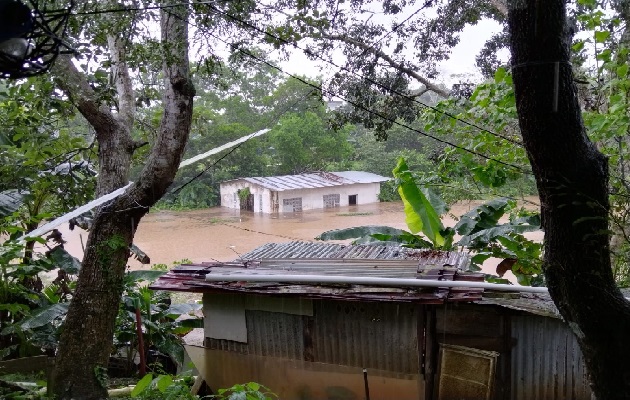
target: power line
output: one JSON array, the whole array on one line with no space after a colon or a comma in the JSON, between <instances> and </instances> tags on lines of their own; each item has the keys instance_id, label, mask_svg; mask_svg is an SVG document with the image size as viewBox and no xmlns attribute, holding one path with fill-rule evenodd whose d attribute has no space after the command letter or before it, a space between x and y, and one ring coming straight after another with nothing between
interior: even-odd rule
<instances>
[{"instance_id":1,"label":"power line","mask_svg":"<svg viewBox=\"0 0 630 400\"><path fill-rule=\"evenodd\" d=\"M123 12L153 10L164 10L181 6L196 5L207 5L217 13L232 19L261 33L293 47L303 52L308 55L313 56L340 69L350 73L396 95L400 96L418 104L476 129L507 141L518 146L522 146L522 142L489 130L474 123L458 117L448 112L426 104L415 98L392 88L384 85L372 79L350 70L345 66L341 66L332 61L301 47L297 43L287 41L287 40L261 29L249 22L243 20L223 11L211 6L217 3L233 1L231 0L214 0L212 1L204 1L186 2L167 5L140 7L134 7L116 8L73 13L71 15L80 16L95 15L99 14ZM371 45L373 46L388 37L408 21L419 12L432 4L432 0L427 0L425 4L400 23L396 25L384 36ZM364 49L362 55L366 53L368 49Z\"/></svg>"},{"instance_id":2,"label":"power line","mask_svg":"<svg viewBox=\"0 0 630 400\"><path fill-rule=\"evenodd\" d=\"M199 178L206 172L218 164L222 160L228 156L235 151L247 141L245 141L231 148L230 151L225 154L218 159L213 163L193 177L185 183L170 193L171 195L175 195L187 186ZM299 98L287 107L286 107L274 118L276 123L278 122L281 117L289 111L296 105L303 100L312 94L315 90L310 90L309 92Z\"/></svg>"},{"instance_id":3,"label":"power line","mask_svg":"<svg viewBox=\"0 0 630 400\"><path fill-rule=\"evenodd\" d=\"M410 130L424 136L449 146L477 156L503 165L519 171L524 174L531 174L531 172L527 171L521 167L491 157L440 138L412 127L407 124L397 121L374 110L368 108L356 102L351 101L344 97L327 89L324 89L313 84L300 77L285 71L279 67L259 57L252 53L224 40L211 32L206 31L204 32L232 48L280 72L297 80L306 85L335 97L338 97L352 105L387 121ZM196 25L192 25L199 29L201 28Z\"/></svg>"},{"instance_id":4,"label":"power line","mask_svg":"<svg viewBox=\"0 0 630 400\"><path fill-rule=\"evenodd\" d=\"M230 14L222 11L208 3L209 8L213 10L217 13L240 23L264 35L291 46L301 51L309 56L315 57L341 70L343 70L385 90L409 100L418 104L476 129L507 141L518 146L522 146L522 143L514 139L489 130L478 125L460 118L448 112L426 104L415 98L392 88L384 85L372 79L350 70L346 66L341 66L332 61L299 46L297 43L289 41L260 28L253 24ZM388 36L399 27L396 27L385 36ZM427 2L420 10L431 3ZM363 54L368 50L364 50Z\"/></svg>"},{"instance_id":5,"label":"power line","mask_svg":"<svg viewBox=\"0 0 630 400\"><path fill-rule=\"evenodd\" d=\"M86 11L80 12L74 12L70 14L73 16L84 16L114 13L136 11L161 10L183 6L196 5L207 5L225 2L230 2L234 0L214 0L212 1L203 1L185 2L165 5L161 5L141 7L123 7L99 10Z\"/></svg>"}]
</instances>

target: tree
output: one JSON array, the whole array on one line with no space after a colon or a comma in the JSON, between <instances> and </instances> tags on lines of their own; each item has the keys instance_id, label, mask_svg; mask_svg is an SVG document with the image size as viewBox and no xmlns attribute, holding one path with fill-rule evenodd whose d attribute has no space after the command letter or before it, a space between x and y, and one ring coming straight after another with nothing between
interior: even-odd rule
<instances>
[{"instance_id":1,"label":"tree","mask_svg":"<svg viewBox=\"0 0 630 400\"><path fill-rule=\"evenodd\" d=\"M616 286L611 269L609 236L608 161L587 138L570 63L571 34L563 0L549 0L541 3L535 0L515 0L510 2L508 18L513 75L520 129L540 194L542 223L545 233L543 267L550 293L560 312L579 342L589 373L594 394L601 399L630 399L630 367L627 362L630 355L630 349L627 345L627 334L630 330L630 306Z\"/></svg>"},{"instance_id":2,"label":"tree","mask_svg":"<svg viewBox=\"0 0 630 400\"><path fill-rule=\"evenodd\" d=\"M52 384L52 391L56 399L99 399L107 397L104 379L112 342L114 325L123 288L123 277L131 243L139 222L149 209L165 192L171 183L181 160L190 129L194 91L189 75L187 7L182 5L160 10L161 46L161 59L163 78L162 117L153 147L137 180L122 196L97 209L90 232L76 290L62 331ZM127 57L127 45L113 23L107 31L107 43L111 53L112 77L116 90L116 114L74 64L70 56L60 56L55 64L53 73L59 85L94 129L99 148L99 172L95 195L100 196L126 185L128 181L132 155L144 143L133 140L131 133L134 121L136 104Z\"/></svg>"},{"instance_id":3,"label":"tree","mask_svg":"<svg viewBox=\"0 0 630 400\"><path fill-rule=\"evenodd\" d=\"M341 163L351 152L351 147L347 141L349 126L335 131L328 129L322 116L310 111L300 114L288 114L281 119L279 125L270 132L270 142L276 151L271 160L276 163L275 174L292 174L310 171L327 169L328 164Z\"/></svg>"}]
</instances>

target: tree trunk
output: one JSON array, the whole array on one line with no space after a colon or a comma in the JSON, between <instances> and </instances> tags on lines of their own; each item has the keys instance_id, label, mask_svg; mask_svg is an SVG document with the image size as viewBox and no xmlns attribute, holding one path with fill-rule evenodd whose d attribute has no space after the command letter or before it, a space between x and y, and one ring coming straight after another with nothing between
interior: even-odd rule
<instances>
[{"instance_id":1,"label":"tree trunk","mask_svg":"<svg viewBox=\"0 0 630 400\"><path fill-rule=\"evenodd\" d=\"M188 61L187 7L171 7L161 13L164 85L163 104L164 112L156 143L138 180L125 194L98 209L89 236L76 290L63 327L51 388L56 399L101 399L107 397L105 375L112 344L115 320L119 306L126 263L130 254L129 249L139 221L165 192L172 182L182 157L190 130L194 89L189 78ZM135 147L130 135L132 117L126 105L130 106L128 71L116 40L112 40L119 98L119 113L115 116L109 108L98 103L84 76L78 72L68 57L60 57L55 73L61 86L95 130L99 146L99 172L97 195L108 193L126 184L132 155Z\"/></svg>"},{"instance_id":2,"label":"tree trunk","mask_svg":"<svg viewBox=\"0 0 630 400\"><path fill-rule=\"evenodd\" d=\"M630 347L627 343L630 326L630 308L616 285L611 271L609 241L608 161L586 137L569 59L571 36L567 24L564 0L510 0L508 22L511 36L512 66L519 122L524 142L536 179L541 201L541 212L545 237L543 266L551 296L562 315L577 338L585 360L594 393L600 399L630 399Z\"/></svg>"}]
</instances>

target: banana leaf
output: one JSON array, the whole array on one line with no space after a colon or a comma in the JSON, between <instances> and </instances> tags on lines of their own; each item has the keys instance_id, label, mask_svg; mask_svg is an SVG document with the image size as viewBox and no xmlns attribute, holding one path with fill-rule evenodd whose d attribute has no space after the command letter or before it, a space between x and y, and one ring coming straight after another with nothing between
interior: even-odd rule
<instances>
[{"instance_id":1,"label":"banana leaf","mask_svg":"<svg viewBox=\"0 0 630 400\"><path fill-rule=\"evenodd\" d=\"M70 274L74 275L78 274L81 268L81 263L78 259L67 252L64 248L60 245L55 247L47 253L49 257L56 266Z\"/></svg>"},{"instance_id":2,"label":"banana leaf","mask_svg":"<svg viewBox=\"0 0 630 400\"><path fill-rule=\"evenodd\" d=\"M11 189L1 192L0 193L0 217L5 217L12 214L14 212L27 200L30 195L27 191L20 191L16 189Z\"/></svg>"},{"instance_id":3,"label":"banana leaf","mask_svg":"<svg viewBox=\"0 0 630 400\"><path fill-rule=\"evenodd\" d=\"M367 225L368 226L363 226L332 230L324 232L315 238L317 240L327 241L328 240L342 240L360 238L367 238L373 235L382 235L397 236L402 235L405 231L387 226Z\"/></svg>"},{"instance_id":4,"label":"banana leaf","mask_svg":"<svg viewBox=\"0 0 630 400\"><path fill-rule=\"evenodd\" d=\"M34 329L51 323L58 318L64 316L68 312L69 303L57 303L49 306L46 306L36 310L30 317L22 321L20 325L22 329L26 330L29 329Z\"/></svg>"}]
</instances>

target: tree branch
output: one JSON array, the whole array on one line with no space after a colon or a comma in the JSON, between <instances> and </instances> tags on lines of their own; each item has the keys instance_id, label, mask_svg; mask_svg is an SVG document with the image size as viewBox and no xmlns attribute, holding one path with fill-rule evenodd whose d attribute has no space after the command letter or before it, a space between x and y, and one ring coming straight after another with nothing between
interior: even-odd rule
<instances>
[{"instance_id":1,"label":"tree branch","mask_svg":"<svg viewBox=\"0 0 630 400\"><path fill-rule=\"evenodd\" d=\"M113 79L117 90L118 98L118 119L131 130L135 117L136 106L132 84L128 66L126 60L126 53L125 46L121 37L110 34L107 38L111 56Z\"/></svg>"},{"instance_id":2,"label":"tree branch","mask_svg":"<svg viewBox=\"0 0 630 400\"><path fill-rule=\"evenodd\" d=\"M195 90L189 75L187 7L183 6L175 8L163 9L161 19L161 33L164 55L163 69L165 89L162 102L164 111L158 133L157 140L136 185L132 190L135 202L145 205L152 205L163 195L172 182L182 158L187 141L192 119L193 99Z\"/></svg>"},{"instance_id":3,"label":"tree branch","mask_svg":"<svg viewBox=\"0 0 630 400\"><path fill-rule=\"evenodd\" d=\"M374 55L387 62L392 67L404 73L420 82L429 90L445 98L449 97L449 91L445 89L441 88L411 69L398 62L382 51L346 35L332 35L321 33L320 36L325 39L332 40L341 41L361 49Z\"/></svg>"},{"instance_id":4,"label":"tree branch","mask_svg":"<svg viewBox=\"0 0 630 400\"><path fill-rule=\"evenodd\" d=\"M96 135L99 142L111 133L119 123L114 116L108 106L100 102L97 95L88 82L85 75L79 71L72 61L71 55L65 54L61 54L57 59L51 70L55 80L59 86L75 105L88 122L95 130Z\"/></svg>"}]
</instances>

